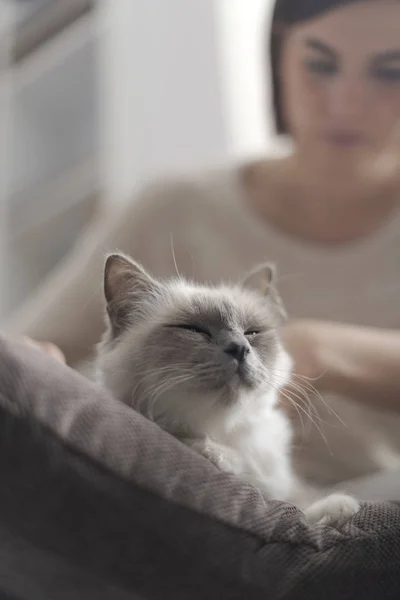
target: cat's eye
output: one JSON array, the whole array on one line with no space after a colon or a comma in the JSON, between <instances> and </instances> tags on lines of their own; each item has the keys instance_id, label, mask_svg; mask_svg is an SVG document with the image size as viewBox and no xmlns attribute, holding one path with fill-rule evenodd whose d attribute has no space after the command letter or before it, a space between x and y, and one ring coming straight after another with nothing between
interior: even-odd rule
<instances>
[{"instance_id":1,"label":"cat's eye","mask_svg":"<svg viewBox=\"0 0 400 600\"><path fill-rule=\"evenodd\" d=\"M179 329L183 329L191 332L194 333L205 335L209 336L210 335L208 331L204 328L191 324L180 324L173 326Z\"/></svg>"},{"instance_id":2,"label":"cat's eye","mask_svg":"<svg viewBox=\"0 0 400 600\"><path fill-rule=\"evenodd\" d=\"M259 329L250 329L246 331L245 334L246 337L254 337L260 334L261 332L261 330Z\"/></svg>"}]
</instances>

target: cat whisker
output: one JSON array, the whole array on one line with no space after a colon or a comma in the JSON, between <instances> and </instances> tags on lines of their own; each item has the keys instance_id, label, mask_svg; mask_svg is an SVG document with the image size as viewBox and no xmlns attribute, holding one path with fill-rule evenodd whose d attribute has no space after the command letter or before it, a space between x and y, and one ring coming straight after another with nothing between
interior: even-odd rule
<instances>
[{"instance_id":1,"label":"cat whisker","mask_svg":"<svg viewBox=\"0 0 400 600\"><path fill-rule=\"evenodd\" d=\"M286 384L285 388L286 392L294 395L305 404L306 404L311 416L312 413L317 419L321 423L326 425L330 425L332 424L323 420L318 413L316 406L314 405L309 397L308 390L299 385L293 382L288 383L290 384ZM296 395L291 389L297 391Z\"/></svg>"},{"instance_id":2,"label":"cat whisker","mask_svg":"<svg viewBox=\"0 0 400 600\"><path fill-rule=\"evenodd\" d=\"M173 364L160 367L154 367L150 369L148 367L144 367L142 371L135 370L135 377L141 377L143 380L149 377L150 378L155 375L161 375L168 374L176 372L181 373L188 367L182 363L181 364L177 363L178 364Z\"/></svg>"},{"instance_id":3,"label":"cat whisker","mask_svg":"<svg viewBox=\"0 0 400 600\"><path fill-rule=\"evenodd\" d=\"M166 389L171 385L176 385L182 381L186 381L194 378L195 377L187 374L182 374L180 375L176 375L167 379L160 381L155 382L154 384L147 387L147 391L151 393L153 389L159 390Z\"/></svg>"},{"instance_id":4,"label":"cat whisker","mask_svg":"<svg viewBox=\"0 0 400 600\"><path fill-rule=\"evenodd\" d=\"M160 375L167 376L172 375L175 373L182 374L182 369L179 364L177 365L169 365L162 367L155 367L149 370L145 369L142 371L136 371L135 374L136 383L132 390L131 395L132 400L134 400L134 397L139 387L144 384L148 380L150 380L154 377L159 377Z\"/></svg>"},{"instance_id":5,"label":"cat whisker","mask_svg":"<svg viewBox=\"0 0 400 600\"><path fill-rule=\"evenodd\" d=\"M309 422L314 417L319 420L320 420L319 416L315 408L312 404L307 394L304 390L300 388L294 391L289 389L289 386L285 386L285 393L293 399L292 397L296 398L297 401L300 402L309 417Z\"/></svg>"},{"instance_id":6,"label":"cat whisker","mask_svg":"<svg viewBox=\"0 0 400 600\"><path fill-rule=\"evenodd\" d=\"M320 416L316 408L311 402L307 402L307 398L303 394L303 392L296 393L296 392L288 390L286 387L286 392L290 397L295 399L303 404L304 409L307 413L309 417L309 424L308 431L309 431L311 422L317 426L317 421L321 426L327 424Z\"/></svg>"},{"instance_id":7,"label":"cat whisker","mask_svg":"<svg viewBox=\"0 0 400 600\"><path fill-rule=\"evenodd\" d=\"M316 378L310 378L306 376L299 374L295 372L292 372L292 377L295 378L300 379L302 384L309 394L311 394L317 398L326 408L328 413L335 417L343 426L347 428L347 425L328 403L321 393L317 390L315 386L310 383L310 381L317 381L322 375ZM292 378L288 385L288 387L297 385ZM314 406L314 407L316 411L316 407ZM277 371L280 369L276 369Z\"/></svg>"},{"instance_id":8,"label":"cat whisker","mask_svg":"<svg viewBox=\"0 0 400 600\"><path fill-rule=\"evenodd\" d=\"M294 399L287 395L285 391L281 390L280 390L280 394L291 402L291 403L296 405L310 420L316 428L321 436L330 454L333 455L333 454L330 448L326 437L322 429L311 415L311 414L306 411L303 407L294 401Z\"/></svg>"},{"instance_id":9,"label":"cat whisker","mask_svg":"<svg viewBox=\"0 0 400 600\"><path fill-rule=\"evenodd\" d=\"M319 415L314 405L309 400L307 392L302 387L297 384L292 385L297 392L290 392L289 388L290 384L286 384L285 389L276 390L282 395L297 405L308 417L310 421L317 429L325 443L330 453L331 452L325 435L322 429L322 425L329 425L329 423L325 422ZM294 396L297 400L307 404L308 411L301 405L296 402L292 396ZM285 384L285 381L281 382Z\"/></svg>"},{"instance_id":10,"label":"cat whisker","mask_svg":"<svg viewBox=\"0 0 400 600\"><path fill-rule=\"evenodd\" d=\"M182 279L182 278L178 269L175 252L173 240L173 235L171 231L170 234L170 239L171 249L174 265L174 266L178 279Z\"/></svg>"},{"instance_id":11,"label":"cat whisker","mask_svg":"<svg viewBox=\"0 0 400 600\"><path fill-rule=\"evenodd\" d=\"M178 376L165 382L165 381L161 383L154 387L154 391L150 388L147 390L148 396L144 401L149 403L149 408L147 412L150 418L154 418L154 413L153 408L159 398L168 391L184 383L193 378L193 377L186 375L182 376Z\"/></svg>"},{"instance_id":12,"label":"cat whisker","mask_svg":"<svg viewBox=\"0 0 400 600\"><path fill-rule=\"evenodd\" d=\"M284 399L288 400L291 406L293 406L297 413L299 417L303 434L305 433L303 417L299 408L296 402L291 398L282 392L281 395ZM285 404L284 401L283 404ZM282 402L282 397L281 400Z\"/></svg>"},{"instance_id":13,"label":"cat whisker","mask_svg":"<svg viewBox=\"0 0 400 600\"><path fill-rule=\"evenodd\" d=\"M307 387L309 392L320 401L325 407L328 413L338 420L342 426L347 428L347 424L325 399L323 395L312 385L308 384ZM330 425L335 428L335 425L331 423Z\"/></svg>"}]
</instances>

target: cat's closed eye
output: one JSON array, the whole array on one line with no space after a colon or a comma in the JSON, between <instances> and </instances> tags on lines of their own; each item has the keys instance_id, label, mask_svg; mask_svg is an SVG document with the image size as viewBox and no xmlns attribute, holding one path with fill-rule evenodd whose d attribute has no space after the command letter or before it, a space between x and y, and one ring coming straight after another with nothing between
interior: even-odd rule
<instances>
[{"instance_id":1,"label":"cat's closed eye","mask_svg":"<svg viewBox=\"0 0 400 600\"><path fill-rule=\"evenodd\" d=\"M248 337L254 337L260 334L261 333L261 329L259 329L253 328L255 329L250 329L245 331L245 336Z\"/></svg>"},{"instance_id":2,"label":"cat's closed eye","mask_svg":"<svg viewBox=\"0 0 400 600\"><path fill-rule=\"evenodd\" d=\"M176 324L169 327L174 327L174 328L186 330L191 332L208 336L210 336L210 333L204 328L191 324Z\"/></svg>"}]
</instances>

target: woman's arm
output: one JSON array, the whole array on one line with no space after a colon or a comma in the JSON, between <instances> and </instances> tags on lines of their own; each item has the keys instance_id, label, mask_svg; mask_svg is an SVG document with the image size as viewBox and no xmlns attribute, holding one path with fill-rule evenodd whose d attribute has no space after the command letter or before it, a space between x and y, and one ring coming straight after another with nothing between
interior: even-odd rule
<instances>
[{"instance_id":1,"label":"woman's arm","mask_svg":"<svg viewBox=\"0 0 400 600\"><path fill-rule=\"evenodd\" d=\"M175 274L174 262L171 250L171 235L175 243L174 248L180 271L190 273L191 267L190 252L180 251L179 241L184 210L197 188L185 180L162 180L149 185L124 209L104 210L83 233L67 256L46 279L42 284L3 327L6 334L23 335L45 342L50 342L61 349L70 365L75 366L90 357L104 330L103 271L106 254L118 250L125 252L144 264L156 276L162 277Z\"/></svg>"},{"instance_id":2,"label":"woman's arm","mask_svg":"<svg viewBox=\"0 0 400 600\"><path fill-rule=\"evenodd\" d=\"M61 363L65 363L66 361L65 356L59 348L53 344L48 342L38 342L29 338L25 336L21 336L20 340L27 345L32 347L52 357L56 360Z\"/></svg>"},{"instance_id":3,"label":"woman's arm","mask_svg":"<svg viewBox=\"0 0 400 600\"><path fill-rule=\"evenodd\" d=\"M3 326L6 333L12 335L24 335L43 342L50 342L61 348L69 364L75 365L88 356L91 349L98 338L102 325L101 278L103 258L101 248L105 238L104 225L100 219L96 219L87 229L66 257L11 317Z\"/></svg>"},{"instance_id":4,"label":"woman's arm","mask_svg":"<svg viewBox=\"0 0 400 600\"><path fill-rule=\"evenodd\" d=\"M354 326L337 323L307 320L300 320L288 325L284 332L285 345L294 358L296 372L312 379L311 383L321 392L331 392L378 409L400 412L400 331Z\"/></svg>"}]
</instances>

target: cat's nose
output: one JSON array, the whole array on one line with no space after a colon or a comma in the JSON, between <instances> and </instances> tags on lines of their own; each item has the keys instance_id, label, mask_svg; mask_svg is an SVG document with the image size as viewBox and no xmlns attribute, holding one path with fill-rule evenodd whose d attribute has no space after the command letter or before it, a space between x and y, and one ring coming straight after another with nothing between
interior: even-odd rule
<instances>
[{"instance_id":1,"label":"cat's nose","mask_svg":"<svg viewBox=\"0 0 400 600\"><path fill-rule=\"evenodd\" d=\"M224 350L226 354L230 355L234 358L240 363L244 361L246 357L250 350L249 346L245 343L237 342L230 342Z\"/></svg>"}]
</instances>

